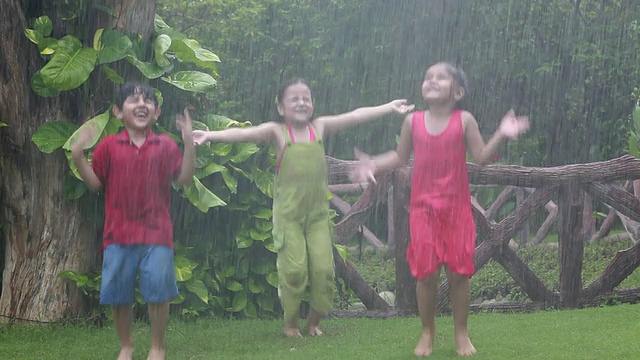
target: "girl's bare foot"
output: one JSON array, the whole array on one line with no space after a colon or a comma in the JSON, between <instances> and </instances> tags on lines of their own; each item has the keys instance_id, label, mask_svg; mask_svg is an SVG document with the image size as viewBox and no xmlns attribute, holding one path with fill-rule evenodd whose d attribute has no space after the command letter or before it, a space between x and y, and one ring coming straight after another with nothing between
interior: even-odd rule
<instances>
[{"instance_id":1,"label":"girl's bare foot","mask_svg":"<svg viewBox=\"0 0 640 360\"><path fill-rule=\"evenodd\" d=\"M289 337L302 337L302 335L299 329L300 328L294 327L296 328L292 327L285 326L283 332L284 330L284 334Z\"/></svg>"},{"instance_id":2,"label":"girl's bare foot","mask_svg":"<svg viewBox=\"0 0 640 360\"><path fill-rule=\"evenodd\" d=\"M462 330L459 334L458 332L455 337L457 346L457 353L462 356L470 356L476 354L476 350L471 342L467 332Z\"/></svg>"},{"instance_id":3,"label":"girl's bare foot","mask_svg":"<svg viewBox=\"0 0 640 360\"><path fill-rule=\"evenodd\" d=\"M164 349L154 349L152 348L149 353L147 359L148 360L164 360L165 358L165 354Z\"/></svg>"},{"instance_id":4,"label":"girl's bare foot","mask_svg":"<svg viewBox=\"0 0 640 360\"><path fill-rule=\"evenodd\" d=\"M323 333L319 328L318 326L309 326L308 331L310 336L319 336L323 335Z\"/></svg>"},{"instance_id":5,"label":"girl's bare foot","mask_svg":"<svg viewBox=\"0 0 640 360\"><path fill-rule=\"evenodd\" d=\"M119 354L117 360L132 360L133 356L133 347L129 346L122 346Z\"/></svg>"},{"instance_id":6,"label":"girl's bare foot","mask_svg":"<svg viewBox=\"0 0 640 360\"><path fill-rule=\"evenodd\" d=\"M432 352L433 336L431 331L424 330L416 347L414 351L414 355L420 357L424 357L429 356Z\"/></svg>"}]
</instances>

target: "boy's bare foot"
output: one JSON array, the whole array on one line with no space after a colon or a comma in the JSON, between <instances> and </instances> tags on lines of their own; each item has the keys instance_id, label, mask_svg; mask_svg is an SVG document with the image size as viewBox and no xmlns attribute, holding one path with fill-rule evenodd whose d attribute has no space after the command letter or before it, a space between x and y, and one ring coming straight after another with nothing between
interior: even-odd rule
<instances>
[{"instance_id":1,"label":"boy's bare foot","mask_svg":"<svg viewBox=\"0 0 640 360\"><path fill-rule=\"evenodd\" d=\"M117 360L132 360L133 356L133 347L126 346L128 347L121 347L120 353L119 354Z\"/></svg>"},{"instance_id":2,"label":"boy's bare foot","mask_svg":"<svg viewBox=\"0 0 640 360\"><path fill-rule=\"evenodd\" d=\"M322 336L323 334L323 333L319 328L318 326L309 326L308 331L310 336Z\"/></svg>"},{"instance_id":3,"label":"boy's bare foot","mask_svg":"<svg viewBox=\"0 0 640 360\"><path fill-rule=\"evenodd\" d=\"M457 346L457 353L462 356L470 356L476 354L476 350L471 342L467 332L462 330L460 333L456 333L455 339Z\"/></svg>"},{"instance_id":4,"label":"boy's bare foot","mask_svg":"<svg viewBox=\"0 0 640 360\"><path fill-rule=\"evenodd\" d=\"M424 357L429 356L432 352L432 346L434 337L432 332L424 330L417 345L414 351L414 355L420 357Z\"/></svg>"}]
</instances>

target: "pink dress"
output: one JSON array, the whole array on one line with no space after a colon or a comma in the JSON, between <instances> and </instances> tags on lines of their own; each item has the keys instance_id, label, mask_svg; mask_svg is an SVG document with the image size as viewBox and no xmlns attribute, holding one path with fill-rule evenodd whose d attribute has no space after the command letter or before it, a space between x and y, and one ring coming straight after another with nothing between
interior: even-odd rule
<instances>
[{"instance_id":1,"label":"pink dress","mask_svg":"<svg viewBox=\"0 0 640 360\"><path fill-rule=\"evenodd\" d=\"M410 233L411 239L407 254L407 259L413 276L421 279L435 272L439 266L446 264L450 271L462 275L474 275L473 257L476 237L474 221L471 210L471 200L466 160L466 150L462 125L461 110L455 110L452 115L446 128L441 134L431 135L426 129L424 112L414 112L412 119L412 133L414 157L410 206Z\"/></svg>"}]
</instances>

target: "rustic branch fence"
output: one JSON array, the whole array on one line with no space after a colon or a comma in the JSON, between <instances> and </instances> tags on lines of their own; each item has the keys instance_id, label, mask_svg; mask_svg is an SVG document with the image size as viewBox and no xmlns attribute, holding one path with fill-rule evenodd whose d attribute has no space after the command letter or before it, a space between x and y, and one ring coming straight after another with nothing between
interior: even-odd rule
<instances>
[{"instance_id":1,"label":"rustic branch fence","mask_svg":"<svg viewBox=\"0 0 640 360\"><path fill-rule=\"evenodd\" d=\"M471 186L505 186L503 191L486 211L472 198L477 234L477 245L474 257L475 270L481 269L491 259L502 265L530 299L531 303L500 303L484 306L498 310L520 310L543 309L548 307L569 308L597 305L614 294L619 302L640 302L640 288L613 290L640 265L640 240L628 249L619 251L601 275L586 287L582 288L582 273L584 242L607 235L617 215L626 225L640 222L640 200L629 192L631 181L640 178L640 159L627 155L608 161L543 168L497 165L481 167L473 164L467 165ZM408 218L411 175L411 165L378 177L376 186L343 185L354 162L328 158L330 178L332 193L362 193L353 207L337 200L344 216L334 230L336 242L344 244L366 228L364 224L372 208L387 195L390 200L390 233L395 244L396 266L396 312L416 314L415 280L411 276L405 256L409 238ZM557 227L560 265L559 288L554 290L548 288L509 245L514 236L520 235L521 243L541 244L555 222ZM392 310L361 277L353 267L336 256L336 273L348 283L369 310ZM611 209L598 232L590 215L592 200L603 202ZM499 222L494 221L498 212L512 194L518 199L516 209ZM528 238L529 226L533 217L544 208L548 215L532 239ZM446 280L439 287L439 311L448 309ZM378 249L386 246L368 231L366 240ZM628 180L624 186L617 186L614 182ZM552 199L557 198L557 204Z\"/></svg>"}]
</instances>

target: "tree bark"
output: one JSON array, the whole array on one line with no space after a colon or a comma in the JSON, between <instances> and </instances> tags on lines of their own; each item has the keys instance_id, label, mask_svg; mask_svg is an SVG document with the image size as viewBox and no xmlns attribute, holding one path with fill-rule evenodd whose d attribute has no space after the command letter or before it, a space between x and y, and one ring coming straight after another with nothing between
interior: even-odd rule
<instances>
[{"instance_id":1,"label":"tree bark","mask_svg":"<svg viewBox=\"0 0 640 360\"><path fill-rule=\"evenodd\" d=\"M86 309L77 286L57 277L62 270L85 272L95 265L96 251L96 229L85 217L79 202L64 199L64 178L69 172L65 155L59 151L53 154L44 154L31 142L31 137L37 128L45 122L67 118L74 119L82 114L86 105L79 91L71 91L54 98L41 98L32 92L29 85L31 77L43 64L36 46L28 41L23 32L28 26L27 17L37 17L45 14L25 14L25 1L0 0L0 98L0 119L10 126L0 129L0 218L4 239L4 256L0 302L0 314L3 320L18 319L41 321L54 321L70 316L81 315ZM153 12L148 23L149 15L127 22L127 26L146 27L149 35L153 25ZM139 9L155 7L155 1L128 1L128 6L135 6ZM45 9L44 2L32 3L29 9ZM58 17L55 8L48 15L54 22ZM90 28L100 24L89 24L87 19L83 26Z\"/></svg>"}]
</instances>

